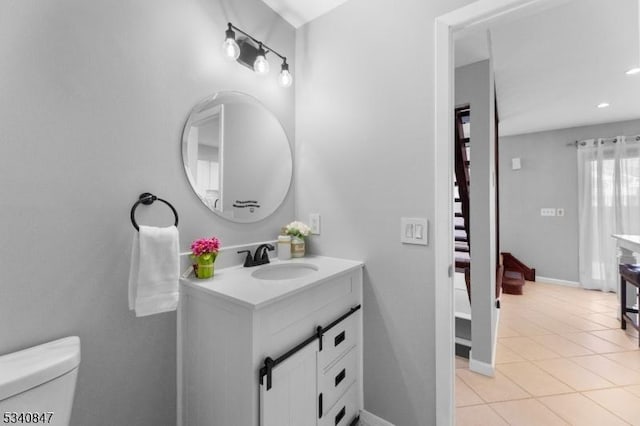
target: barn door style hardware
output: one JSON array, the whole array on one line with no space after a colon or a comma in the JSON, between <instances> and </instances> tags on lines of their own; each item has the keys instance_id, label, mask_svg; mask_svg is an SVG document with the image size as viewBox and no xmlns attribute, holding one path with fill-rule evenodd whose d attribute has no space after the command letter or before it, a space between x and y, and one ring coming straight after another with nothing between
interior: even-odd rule
<instances>
[{"instance_id":1,"label":"barn door style hardware","mask_svg":"<svg viewBox=\"0 0 640 426\"><path fill-rule=\"evenodd\" d=\"M266 391L270 390L273 384L272 381L272 370L278 365L282 363L313 342L317 339L319 342L319 351L322 351L322 339L325 333L356 312L361 309L361 304L353 307L347 312L325 327L318 326L314 331L313 335L303 341L282 355L274 359L270 357L265 358L263 367L260 368L259 373L259 381L260 385L264 385L264 379L266 376ZM335 339L337 346L344 338L344 333L340 333ZM342 340L338 341L340 336L342 336Z\"/></svg>"}]
</instances>

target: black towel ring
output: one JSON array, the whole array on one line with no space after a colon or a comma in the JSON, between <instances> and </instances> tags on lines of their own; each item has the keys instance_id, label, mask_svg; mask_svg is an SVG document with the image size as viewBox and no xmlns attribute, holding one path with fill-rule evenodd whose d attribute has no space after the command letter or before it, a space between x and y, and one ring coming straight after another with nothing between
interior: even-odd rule
<instances>
[{"instance_id":1,"label":"black towel ring","mask_svg":"<svg viewBox=\"0 0 640 426\"><path fill-rule=\"evenodd\" d=\"M139 227L135 219L135 211L139 204L149 205L156 201L160 201L166 204L173 212L175 217L175 222L174 224L177 228L178 222L178 214L176 210L169 202L154 195L150 193L144 193L139 196L139 200L132 206L130 214L131 220L134 227L139 232Z\"/></svg>"}]
</instances>

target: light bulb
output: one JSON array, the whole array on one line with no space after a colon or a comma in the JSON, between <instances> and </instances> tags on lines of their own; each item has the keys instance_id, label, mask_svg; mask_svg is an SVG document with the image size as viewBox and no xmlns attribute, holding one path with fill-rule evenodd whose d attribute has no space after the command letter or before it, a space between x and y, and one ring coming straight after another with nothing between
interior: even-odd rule
<instances>
[{"instance_id":1,"label":"light bulb","mask_svg":"<svg viewBox=\"0 0 640 426\"><path fill-rule=\"evenodd\" d=\"M640 72L640 67L634 67L636 68L632 68L627 71L626 72L627 75L632 75L639 74Z\"/></svg>"},{"instance_id":2,"label":"light bulb","mask_svg":"<svg viewBox=\"0 0 640 426\"><path fill-rule=\"evenodd\" d=\"M279 81L281 86L286 87L290 87L292 83L293 79L285 59L282 65L281 70L279 77Z\"/></svg>"},{"instance_id":3,"label":"light bulb","mask_svg":"<svg viewBox=\"0 0 640 426\"><path fill-rule=\"evenodd\" d=\"M269 71L269 63L264 56L260 55L258 56L257 56L253 66L254 70L257 74L263 75L268 73Z\"/></svg>"},{"instance_id":4,"label":"light bulb","mask_svg":"<svg viewBox=\"0 0 640 426\"><path fill-rule=\"evenodd\" d=\"M266 53L262 46L262 42L259 45L257 56L254 62L253 67L255 72L260 75L266 75L269 71L269 63L265 58Z\"/></svg>"},{"instance_id":5,"label":"light bulb","mask_svg":"<svg viewBox=\"0 0 640 426\"><path fill-rule=\"evenodd\" d=\"M228 22L228 28L225 33L225 40L223 43L223 50L226 57L231 60L237 60L240 55L240 48L235 40L235 33L232 28L232 24Z\"/></svg>"},{"instance_id":6,"label":"light bulb","mask_svg":"<svg viewBox=\"0 0 640 426\"><path fill-rule=\"evenodd\" d=\"M281 86L286 87L290 87L292 84L293 79L289 71L287 70L282 70L280 74L279 79Z\"/></svg>"},{"instance_id":7,"label":"light bulb","mask_svg":"<svg viewBox=\"0 0 640 426\"><path fill-rule=\"evenodd\" d=\"M231 60L237 60L240 55L240 47L234 39L228 38L223 42L223 50L227 59Z\"/></svg>"}]
</instances>

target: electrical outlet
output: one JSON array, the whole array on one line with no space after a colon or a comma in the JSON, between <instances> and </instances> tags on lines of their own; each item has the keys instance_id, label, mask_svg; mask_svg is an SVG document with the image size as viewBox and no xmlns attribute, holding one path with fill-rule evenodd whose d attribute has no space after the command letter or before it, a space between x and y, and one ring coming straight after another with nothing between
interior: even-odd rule
<instances>
[{"instance_id":1,"label":"electrical outlet","mask_svg":"<svg viewBox=\"0 0 640 426\"><path fill-rule=\"evenodd\" d=\"M540 213L541 216L556 216L556 209L554 208L541 208Z\"/></svg>"},{"instance_id":2,"label":"electrical outlet","mask_svg":"<svg viewBox=\"0 0 640 426\"><path fill-rule=\"evenodd\" d=\"M512 158L512 170L520 170L521 168L521 159L519 158Z\"/></svg>"},{"instance_id":3,"label":"electrical outlet","mask_svg":"<svg viewBox=\"0 0 640 426\"><path fill-rule=\"evenodd\" d=\"M563 208L557 208L556 213L556 214L558 217L562 217L565 216L565 209Z\"/></svg>"},{"instance_id":4,"label":"electrical outlet","mask_svg":"<svg viewBox=\"0 0 640 426\"><path fill-rule=\"evenodd\" d=\"M318 213L311 213L309 217L309 221L311 230L311 234L315 235L319 235L320 233L320 214Z\"/></svg>"}]
</instances>

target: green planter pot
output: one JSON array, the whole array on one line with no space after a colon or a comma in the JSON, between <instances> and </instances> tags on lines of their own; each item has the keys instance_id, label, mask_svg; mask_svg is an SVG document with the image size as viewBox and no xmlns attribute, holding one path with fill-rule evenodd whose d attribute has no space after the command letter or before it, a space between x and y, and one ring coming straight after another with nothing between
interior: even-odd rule
<instances>
[{"instance_id":1,"label":"green planter pot","mask_svg":"<svg viewBox=\"0 0 640 426\"><path fill-rule=\"evenodd\" d=\"M201 279L205 279L212 278L214 274L214 265L216 254L209 253L197 257L197 267L196 274L197 278Z\"/></svg>"}]
</instances>

